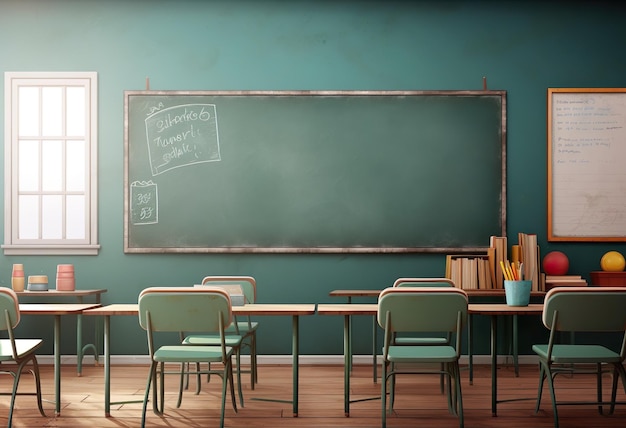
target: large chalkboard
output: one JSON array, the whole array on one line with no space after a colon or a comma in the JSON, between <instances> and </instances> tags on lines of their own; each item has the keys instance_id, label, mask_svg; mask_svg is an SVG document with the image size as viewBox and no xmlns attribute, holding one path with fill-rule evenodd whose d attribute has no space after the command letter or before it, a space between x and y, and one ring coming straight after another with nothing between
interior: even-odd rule
<instances>
[{"instance_id":1,"label":"large chalkboard","mask_svg":"<svg viewBox=\"0 0 626 428\"><path fill-rule=\"evenodd\" d=\"M490 235L506 235L506 91L125 91L125 180L124 251L131 252L429 252L472 251L489 246Z\"/></svg>"}]
</instances>

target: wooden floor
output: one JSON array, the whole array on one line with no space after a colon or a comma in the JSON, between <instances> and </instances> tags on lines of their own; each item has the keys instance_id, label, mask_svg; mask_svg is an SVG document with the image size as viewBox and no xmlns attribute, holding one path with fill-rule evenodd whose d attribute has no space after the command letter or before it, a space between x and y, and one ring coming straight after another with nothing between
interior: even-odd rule
<instances>
[{"instance_id":1,"label":"wooden floor","mask_svg":"<svg viewBox=\"0 0 626 428\"><path fill-rule=\"evenodd\" d=\"M256 400L260 398L290 400L292 388L291 367L262 365L259 369L259 383L254 391L249 388L249 376L245 374L244 385L245 407L236 412L227 404L225 427L337 427L379 427L381 423L380 399L352 403L350 417L344 417L343 400L343 366L301 366L299 417L293 418L291 404ZM43 403L49 417L42 417L37 410L34 396L17 397L13 427L140 427L141 404L113 405L110 417L105 418L103 407L103 366L84 366L82 377L77 377L74 366L68 365L62 369L62 416L54 417L54 407L51 401ZM489 366L477 366L473 385L469 385L467 371L463 372L463 397L465 413L465 427L489 428L494 427L553 427L553 418L549 396L545 390L540 413L534 414L534 401L518 401L499 404L497 418L491 415L491 383ZM440 394L438 376L432 375L399 377L395 413L388 417L388 427L458 427L458 419L448 413L444 396ZM175 408L177 380L170 375L166 391L166 418L159 418L148 408L147 427L200 427L219 426L219 380L204 385L200 395L195 395L195 382L185 393L181 408ZM626 404L622 404L611 417L600 415L595 406L562 406L559 411L561 428L626 427ZM112 366L112 401L142 399L148 367L142 365L122 366ZM499 398L536 397L538 369L534 366L521 366L520 378L516 378L511 367L499 368ZM557 397L563 400L594 399L596 380L588 375L558 377ZM379 383L373 384L371 366L355 366L351 382L353 399L376 397L380 392ZM45 400L54 399L53 366L44 365L42 374ZM9 398L2 396L0 400L0 425L6 425ZM20 391L34 390L32 377L24 376ZM0 392L9 391L10 378L6 375L0 377ZM622 389L617 398L626 402ZM605 384L609 386L610 382L607 376Z\"/></svg>"}]
</instances>

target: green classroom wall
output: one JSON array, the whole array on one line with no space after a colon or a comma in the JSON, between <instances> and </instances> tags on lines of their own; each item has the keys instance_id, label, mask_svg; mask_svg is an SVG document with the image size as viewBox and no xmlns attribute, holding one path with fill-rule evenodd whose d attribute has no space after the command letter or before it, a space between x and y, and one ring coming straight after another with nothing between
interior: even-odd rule
<instances>
[{"instance_id":1,"label":"green classroom wall","mask_svg":"<svg viewBox=\"0 0 626 428\"><path fill-rule=\"evenodd\" d=\"M57 263L74 263L78 288L107 288L103 304L136 302L140 290L147 286L192 285L208 274L246 274L257 278L259 302L316 303L338 302L327 294L337 288L384 288L399 277L444 275L444 254L124 254L123 244L123 90L145 90L147 76L154 90L482 90L484 75L489 89L507 90L507 230L510 244L517 242L517 232L536 233L543 253L561 249L570 257L570 272L589 278L589 271L598 270L600 257L608 250L626 251L624 243L547 243L546 161L546 99L548 87L623 87L626 57L617 47L626 37L622 6L595 2L449 1L344 1L180 0L143 1L1 0L0 5L0 71L97 71L99 79L99 240L102 248L97 256L4 256L0 258L0 285L9 286L12 263L24 263L26 274L46 274L53 279ZM301 318L301 354L342 354L342 318L314 316ZM260 320L259 354L289 354L291 350L291 320L267 317ZM134 317L114 317L112 354L146 354L145 336ZM52 352L52 324L36 317L23 317L19 334L45 338L47 354ZM530 353L531 343L546 336L538 318L521 320L520 353ZM355 320L355 354L369 354L371 319L364 317ZM477 354L487 354L489 330L487 320L477 320ZM64 320L63 354L75 354L72 321Z\"/></svg>"}]
</instances>

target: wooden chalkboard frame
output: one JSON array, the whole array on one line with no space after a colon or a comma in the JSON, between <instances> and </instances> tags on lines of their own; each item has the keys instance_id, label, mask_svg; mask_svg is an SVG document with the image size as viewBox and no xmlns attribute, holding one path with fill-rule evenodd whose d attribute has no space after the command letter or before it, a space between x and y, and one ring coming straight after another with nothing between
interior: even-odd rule
<instances>
[{"instance_id":1,"label":"wooden chalkboard frame","mask_svg":"<svg viewBox=\"0 0 626 428\"><path fill-rule=\"evenodd\" d=\"M624 170L626 155L626 88L548 88L547 109L548 203L548 241L595 242L626 242L626 200L623 190L626 186L626 174Z\"/></svg>"},{"instance_id":2,"label":"wooden chalkboard frame","mask_svg":"<svg viewBox=\"0 0 626 428\"><path fill-rule=\"evenodd\" d=\"M495 171L498 183L497 210L497 226L492 233L506 237L506 91L497 90L437 91L151 91L147 91L125 91L124 98L124 253L131 253L450 253L472 253L485 250L489 245L489 236L484 237L484 244L463 246L435 245L396 246L392 245L380 246L290 246L278 245L264 246L212 245L188 247L183 245L167 246L136 245L132 243L131 208L130 198L131 172L133 165L129 155L129 150L132 143L128 134L132 117L130 102L131 97L148 97L152 96L179 97L199 96L214 97L253 97L257 96L280 97L412 97L490 97L497 100L499 108L497 112L499 124L497 154L499 171ZM458 216L463 216L463 207L459 207ZM449 124L454 127L454 120Z\"/></svg>"}]
</instances>

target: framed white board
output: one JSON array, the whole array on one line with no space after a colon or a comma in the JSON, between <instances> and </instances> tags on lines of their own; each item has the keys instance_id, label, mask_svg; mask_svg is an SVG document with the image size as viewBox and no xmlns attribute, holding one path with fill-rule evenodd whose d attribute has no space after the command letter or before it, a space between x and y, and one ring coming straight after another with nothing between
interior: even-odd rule
<instances>
[{"instance_id":1,"label":"framed white board","mask_svg":"<svg viewBox=\"0 0 626 428\"><path fill-rule=\"evenodd\" d=\"M626 241L626 88L548 88L548 241Z\"/></svg>"}]
</instances>

